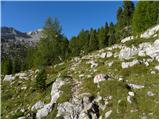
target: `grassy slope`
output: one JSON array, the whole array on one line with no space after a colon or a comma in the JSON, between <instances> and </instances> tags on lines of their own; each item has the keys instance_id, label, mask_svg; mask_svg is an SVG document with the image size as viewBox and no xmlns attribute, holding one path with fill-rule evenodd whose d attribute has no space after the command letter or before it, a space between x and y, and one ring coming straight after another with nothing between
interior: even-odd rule
<instances>
[{"instance_id":1,"label":"grassy slope","mask_svg":"<svg viewBox=\"0 0 160 120\"><path fill-rule=\"evenodd\" d=\"M121 69L121 62L118 58L110 57L112 58L96 59L99 64L97 68L91 69L89 64L85 63L89 60L82 60L80 64L75 67L75 72L71 73L74 80L80 80L82 81L80 93L88 92L95 96L96 96L98 91L103 98L110 96L114 97L109 102L105 110L100 110L100 113L103 119L106 111L113 110L113 111L109 118L141 118L144 114L148 118L158 118L158 71L156 71L156 74L151 74L151 70L159 63L157 61L153 61L148 67L142 64L136 65L130 68L126 69ZM48 67L47 72L48 76L47 83L47 87L46 91L42 92L37 91L34 86L35 82L34 75L33 75L27 80L19 80L18 78L11 84L7 82L2 82L2 114L1 112L2 118L16 118L21 116L25 116L29 113L32 114L36 114L30 111L32 105L36 103L38 100L42 100L47 104L50 100L50 96L51 86L54 81L59 73L61 73L61 76L66 76L68 72L72 65L77 64L70 61L65 61L64 64L58 65L54 67ZM60 89L66 93L64 95L63 92L61 96L58 100L58 104L70 100L71 96L72 81L64 86ZM100 83L100 88L97 88L93 81L94 76L99 73L105 73L109 75L111 80L109 81L105 81ZM138 90L128 89L126 86L126 82L136 84L145 85L145 88ZM136 95L133 99L133 103L131 104L127 102L128 91L134 91ZM129 41L125 43L127 46L131 46L132 44L137 45L142 42L137 40ZM52 112L46 118L55 118L57 111L55 107ZM151 91L156 95L148 98L147 91ZM113 65L110 67L104 64L110 62L113 61ZM79 77L80 74L84 74L85 77L81 80ZM117 81L119 77L123 77L124 81ZM21 90L22 86L26 86L28 88L25 90ZM151 39L146 39L146 41L152 41L157 38ZM95 54L99 53L99 51L95 51L90 54ZM24 113L20 111L23 107L26 112ZM135 56L135 59L143 59L143 58ZM137 112L129 112L136 109L139 111ZM86 77L87 75L91 75L91 77ZM118 52L118 49L113 52ZM119 104L118 101L122 101ZM103 50L106 52L108 50ZM143 42L145 41L143 38Z\"/></svg>"}]
</instances>

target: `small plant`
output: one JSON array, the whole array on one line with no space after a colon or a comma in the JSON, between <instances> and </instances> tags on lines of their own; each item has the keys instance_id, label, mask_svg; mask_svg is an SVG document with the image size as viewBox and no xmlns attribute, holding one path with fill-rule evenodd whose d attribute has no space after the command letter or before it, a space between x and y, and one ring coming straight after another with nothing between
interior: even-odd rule
<instances>
[{"instance_id":1,"label":"small plant","mask_svg":"<svg viewBox=\"0 0 160 120\"><path fill-rule=\"evenodd\" d=\"M45 90L46 86L46 81L47 77L44 67L38 74L36 78L36 86L38 90L43 90L41 91Z\"/></svg>"}]
</instances>

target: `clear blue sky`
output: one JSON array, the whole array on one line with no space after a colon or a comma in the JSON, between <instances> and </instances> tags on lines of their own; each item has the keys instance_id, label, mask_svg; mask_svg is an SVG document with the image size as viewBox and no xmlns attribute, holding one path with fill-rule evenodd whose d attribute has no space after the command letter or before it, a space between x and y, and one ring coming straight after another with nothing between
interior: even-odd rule
<instances>
[{"instance_id":1,"label":"clear blue sky","mask_svg":"<svg viewBox=\"0 0 160 120\"><path fill-rule=\"evenodd\" d=\"M52 1L48 2L38 1L40 2L33 2L29 1L25 2L19 1L11 2L3 1L1 5L2 5L2 25L0 26L4 26L13 27L23 32L33 31L39 28L42 28L47 17L49 16L58 18L62 26L62 32L69 38L74 35L77 35L82 28L84 29L97 28L105 24L106 20L109 24L111 22L115 23L116 21L116 12L119 6L122 6L122 1L91 2L61 2Z\"/></svg>"}]
</instances>

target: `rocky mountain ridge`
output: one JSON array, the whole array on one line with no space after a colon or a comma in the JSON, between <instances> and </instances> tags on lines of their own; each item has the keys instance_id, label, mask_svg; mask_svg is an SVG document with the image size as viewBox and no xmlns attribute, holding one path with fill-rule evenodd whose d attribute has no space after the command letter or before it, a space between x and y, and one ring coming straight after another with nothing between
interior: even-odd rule
<instances>
[{"instance_id":1,"label":"rocky mountain ridge","mask_svg":"<svg viewBox=\"0 0 160 120\"><path fill-rule=\"evenodd\" d=\"M159 103L158 96L159 81L158 76L159 71L158 67L159 53L159 37L158 39L159 24L143 33L139 38L131 36L121 40L121 43L99 50L93 52L81 57L75 57L70 60L65 61L61 63L47 68L47 90L43 93L37 92L34 86L36 77L39 71L34 69L15 74L16 75L8 75L2 76L2 109L2 118L39 118L37 119L46 118L84 119L91 119L108 118L112 119L117 118L140 118L144 119L149 118L159 118L158 107Z\"/></svg>"}]
</instances>

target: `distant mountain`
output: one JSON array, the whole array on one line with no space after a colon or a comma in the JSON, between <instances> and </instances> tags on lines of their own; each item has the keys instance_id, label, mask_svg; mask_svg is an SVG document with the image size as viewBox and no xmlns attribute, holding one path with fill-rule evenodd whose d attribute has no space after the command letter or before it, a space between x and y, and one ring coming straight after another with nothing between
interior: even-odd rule
<instances>
[{"instance_id":1,"label":"distant mountain","mask_svg":"<svg viewBox=\"0 0 160 120\"><path fill-rule=\"evenodd\" d=\"M2 41L14 41L12 40L17 41L24 41L25 43L30 42L35 42L39 41L40 38L42 34L42 29L38 29L37 31L29 32L21 32L17 30L12 27L2 27L1 30L1 35Z\"/></svg>"},{"instance_id":2,"label":"distant mountain","mask_svg":"<svg viewBox=\"0 0 160 120\"><path fill-rule=\"evenodd\" d=\"M5 55L6 56L12 59L15 56L22 56L26 53L24 53L28 47L35 45L40 39L42 35L42 29L37 29L36 31L30 32L23 32L19 31L12 27L1 27L1 47L2 59Z\"/></svg>"}]
</instances>

